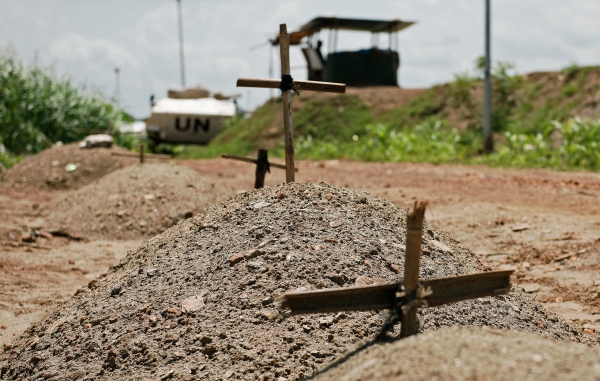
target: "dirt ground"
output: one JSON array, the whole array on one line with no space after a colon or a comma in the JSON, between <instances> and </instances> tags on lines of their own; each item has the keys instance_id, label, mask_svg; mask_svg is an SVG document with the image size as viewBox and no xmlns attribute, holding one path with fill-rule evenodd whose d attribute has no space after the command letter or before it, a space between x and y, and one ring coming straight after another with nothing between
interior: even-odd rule
<instances>
[{"instance_id":1,"label":"dirt ground","mask_svg":"<svg viewBox=\"0 0 600 381\"><path fill-rule=\"evenodd\" d=\"M429 199L431 206L426 216L428 220L444 231L450 232L459 241L481 256L494 269L516 269L515 282L551 310L574 322L589 334L600 334L600 174L581 172L561 172L546 170L525 170L492 168L481 166L440 165L400 163L368 163L337 161L299 162L297 181L325 182L332 185L344 186L365 190L405 207L412 206L415 199ZM241 190L253 186L253 167L249 164L221 159L210 160L183 162L207 176L218 176L227 185ZM282 170L273 169L266 179L267 186L283 182L286 176Z\"/></svg>"},{"instance_id":2,"label":"dirt ground","mask_svg":"<svg viewBox=\"0 0 600 381\"><path fill-rule=\"evenodd\" d=\"M1 378L9 380L33 380L53 378L112 380L167 379L184 380L302 380L326 364L339 358L358 341L376 336L388 317L387 310L293 316L278 307L278 298L282 292L395 282L404 269L404 246L406 242L406 209L361 190L313 183L295 183L249 191L212 206L147 241L110 269L106 276L95 279L77 291L74 297L41 322L37 322L0 354ZM485 326L497 329L526 331L567 344L571 341L598 346L599 342L594 336L586 334L532 300L522 290L516 289L506 295L468 300L419 311L420 331L427 332L454 326ZM422 278L435 278L480 272L486 268L471 251L440 229L424 223L423 250L419 272ZM389 335L397 338L398 329Z\"/></svg>"},{"instance_id":3,"label":"dirt ground","mask_svg":"<svg viewBox=\"0 0 600 381\"><path fill-rule=\"evenodd\" d=\"M408 208L416 199L429 199L432 203L427 215L428 220L480 255L495 269L513 268L517 270L514 281L552 310L577 324L586 334L595 335L600 332L600 276L598 271L600 252L600 175L591 173L559 172L540 170L510 170L471 166L417 164L361 163L338 161L316 162L304 161L299 163L298 181L326 182L333 185L363 189ZM45 238L41 236L34 242L22 242L18 232L29 232L36 229L36 222L54 199L63 195L66 191L25 190L13 191L3 188L0 194L0 343L8 343L32 322L40 319L55 310L57 305L71 296L80 287L107 270L109 266L137 247L142 241L75 241L62 237ZM246 190L253 186L254 169L252 165L223 159L184 161L180 162L234 190ZM284 182L284 172L275 168L267 175L266 186Z\"/></svg>"}]
</instances>

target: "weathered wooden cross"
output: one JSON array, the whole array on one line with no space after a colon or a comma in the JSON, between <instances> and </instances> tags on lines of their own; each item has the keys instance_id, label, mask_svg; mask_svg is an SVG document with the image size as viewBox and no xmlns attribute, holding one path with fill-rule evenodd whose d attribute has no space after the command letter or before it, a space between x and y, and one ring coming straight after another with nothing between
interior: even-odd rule
<instances>
[{"instance_id":1,"label":"weathered wooden cross","mask_svg":"<svg viewBox=\"0 0 600 381\"><path fill-rule=\"evenodd\" d=\"M265 149L259 149L257 159L234 155L224 154L220 156L223 158L247 162L256 164L255 181L254 188L257 189L264 187L264 181L266 172L270 172L271 167L282 169L286 169L285 165L270 163L268 160L268 151ZM296 167L295 172L299 171Z\"/></svg>"},{"instance_id":2,"label":"weathered wooden cross","mask_svg":"<svg viewBox=\"0 0 600 381\"><path fill-rule=\"evenodd\" d=\"M286 24L280 24L280 32L279 37L281 64L281 80L271 79L239 78L236 86L238 87L279 88L282 92L285 135L286 182L295 182L293 137L292 118L292 91L306 90L339 93L345 93L345 84L311 81L301 81L293 80L290 74L289 45L289 35L287 32Z\"/></svg>"},{"instance_id":3,"label":"weathered wooden cross","mask_svg":"<svg viewBox=\"0 0 600 381\"><path fill-rule=\"evenodd\" d=\"M144 144L140 144L139 148L140 152L139 153L129 152L111 152L111 156L117 156L128 157L139 158L140 164L144 163L146 159L152 159L165 160L172 159L174 155L158 154L149 154L145 153L145 148Z\"/></svg>"},{"instance_id":4,"label":"weathered wooden cross","mask_svg":"<svg viewBox=\"0 0 600 381\"><path fill-rule=\"evenodd\" d=\"M510 276L513 271L495 271L452 277L423 280L419 280L419 269L422 235L422 227L426 203L415 203L415 207L407 218L407 234L404 279L397 283L362 287L355 287L332 290L322 290L286 293L281 296L282 308L290 308L293 314L302 314L347 311L365 311L381 309L395 309L397 318L401 320L401 338L418 333L417 309L423 307L432 307L474 298L507 294L510 290Z\"/></svg>"}]
</instances>

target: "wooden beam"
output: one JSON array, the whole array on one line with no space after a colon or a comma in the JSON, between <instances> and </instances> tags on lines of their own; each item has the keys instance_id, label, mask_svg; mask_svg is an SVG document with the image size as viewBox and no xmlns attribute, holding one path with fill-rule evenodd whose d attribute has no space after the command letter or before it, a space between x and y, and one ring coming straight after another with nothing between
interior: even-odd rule
<instances>
[{"instance_id":1,"label":"wooden beam","mask_svg":"<svg viewBox=\"0 0 600 381\"><path fill-rule=\"evenodd\" d=\"M125 157L140 158L140 154L139 153L129 152L111 152L111 156L120 156ZM160 154L145 154L144 156L145 158L158 159L172 159L173 157L172 155Z\"/></svg>"},{"instance_id":2,"label":"wooden beam","mask_svg":"<svg viewBox=\"0 0 600 381\"><path fill-rule=\"evenodd\" d=\"M320 290L285 293L279 297L282 308L290 308L293 315L300 314L351 311L365 311L396 308L394 304L396 291L399 285L393 283L382 285L344 288L329 290ZM513 272L512 270L506 271L495 271L451 277L422 280L420 285L431 288L432 294L424 298L428 302L428 307L432 307L475 298L507 294L510 290L510 276Z\"/></svg>"},{"instance_id":3,"label":"wooden beam","mask_svg":"<svg viewBox=\"0 0 600 381\"><path fill-rule=\"evenodd\" d=\"M285 140L286 177L286 183L295 182L294 159L293 132L292 115L292 94L291 90L287 90L282 93L284 118ZM289 43L289 35L287 32L286 24L280 24L280 34L279 39L280 45L281 67L281 72L282 76L290 74Z\"/></svg>"},{"instance_id":4,"label":"wooden beam","mask_svg":"<svg viewBox=\"0 0 600 381\"><path fill-rule=\"evenodd\" d=\"M406 250L404 272L404 289L407 294L415 291L419 284L419 274L422 236L423 222L427 201L423 202L415 202L414 209L407 216L407 235ZM416 334L418 330L417 308L413 308L403 314L400 336L404 337Z\"/></svg>"},{"instance_id":5,"label":"wooden beam","mask_svg":"<svg viewBox=\"0 0 600 381\"><path fill-rule=\"evenodd\" d=\"M302 91L317 91L335 93L345 93L346 88L346 84L314 81L294 80L292 88L293 90ZM273 88L274 89L279 89L281 81L278 79L243 78L242 78L237 79L237 87Z\"/></svg>"},{"instance_id":6,"label":"wooden beam","mask_svg":"<svg viewBox=\"0 0 600 381\"><path fill-rule=\"evenodd\" d=\"M247 162L251 163L256 164L256 159L241 156L226 154L221 154L221 158L223 158L241 161ZM286 169L286 166L281 164L273 163L270 162L269 164L271 168ZM298 172L298 168L295 168L295 172Z\"/></svg>"},{"instance_id":7,"label":"wooden beam","mask_svg":"<svg viewBox=\"0 0 600 381\"><path fill-rule=\"evenodd\" d=\"M263 149L259 149L258 153L258 157L256 161L255 182L254 188L259 189L264 187L265 176L269 166L268 158L268 154L267 150Z\"/></svg>"}]
</instances>

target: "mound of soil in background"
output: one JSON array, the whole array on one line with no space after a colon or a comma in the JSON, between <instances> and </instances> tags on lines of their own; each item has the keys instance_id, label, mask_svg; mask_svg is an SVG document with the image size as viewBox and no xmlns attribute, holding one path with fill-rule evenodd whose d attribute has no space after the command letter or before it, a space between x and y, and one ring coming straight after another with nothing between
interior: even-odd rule
<instances>
[{"instance_id":1,"label":"mound of soil in background","mask_svg":"<svg viewBox=\"0 0 600 381\"><path fill-rule=\"evenodd\" d=\"M391 343L381 344L369 347L335 368L327 371L314 379L319 381L334 380L354 381L359 380L478 380L548 380L552 379L569 380L595 380L600 378L600 350L579 344L555 342L530 333L480 328L454 327L411 337Z\"/></svg>"},{"instance_id":2,"label":"mound of soil in background","mask_svg":"<svg viewBox=\"0 0 600 381\"><path fill-rule=\"evenodd\" d=\"M37 189L54 190L77 189L96 180L113 171L140 162L135 158L112 156L111 152L122 153L130 153L130 151L114 145L110 148L81 149L78 142L66 145L58 146L42 151L38 154L25 159L4 173L0 179L6 185L15 190ZM70 173L65 170L66 166L71 163L75 164L77 168Z\"/></svg>"},{"instance_id":3,"label":"mound of soil in background","mask_svg":"<svg viewBox=\"0 0 600 381\"><path fill-rule=\"evenodd\" d=\"M151 163L147 164L130 166L111 173L101 179L78 190L64 195L55 202L47 219L47 230L74 237L106 237L131 239L146 236L154 236L179 222L196 214L201 210L233 196L235 192L219 184L204 178L197 172L187 167L173 164Z\"/></svg>"},{"instance_id":4,"label":"mound of soil in background","mask_svg":"<svg viewBox=\"0 0 600 381\"><path fill-rule=\"evenodd\" d=\"M379 199L365 192L319 184L300 183L250 191L207 209L146 242L109 271L108 276L92 281L58 311L43 321L33 325L0 356L0 370L4 379L33 379L58 375L62 377L129 380L154 378L227 379L267 380L282 377L288 380L301 379L339 357L358 341L377 334L387 318L387 311L290 316L275 305L274 298L285 291L359 285L396 281L403 269L406 212L393 203ZM506 296L482 298L420 311L423 330L428 331L455 325L485 326L530 331L546 337L587 342L591 340L558 316L531 301L520 289ZM430 278L478 272L483 267L470 251L430 224L425 224L421 277Z\"/></svg>"}]
</instances>

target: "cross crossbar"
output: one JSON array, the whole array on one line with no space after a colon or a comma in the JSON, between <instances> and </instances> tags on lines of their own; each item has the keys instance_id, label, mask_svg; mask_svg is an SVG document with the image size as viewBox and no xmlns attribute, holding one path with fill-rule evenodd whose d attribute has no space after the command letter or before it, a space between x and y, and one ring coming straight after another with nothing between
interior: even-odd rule
<instances>
[{"instance_id":1,"label":"cross crossbar","mask_svg":"<svg viewBox=\"0 0 600 381\"><path fill-rule=\"evenodd\" d=\"M268 158L268 151L265 149L259 149L258 154L258 158L254 159L246 157L234 155L222 154L221 157L223 158L247 162L252 163L256 165L255 177L255 181L254 188L257 189L264 187L265 177L266 173L270 172L270 168L273 167L281 169L288 169L285 165L269 163ZM296 172L299 170L295 167L294 171Z\"/></svg>"},{"instance_id":2,"label":"cross crossbar","mask_svg":"<svg viewBox=\"0 0 600 381\"><path fill-rule=\"evenodd\" d=\"M289 308L294 315L299 314L319 313L349 311L365 311L396 308L397 293L403 287L401 282L381 285L345 288L330 290L319 290L304 292L293 292L285 293L281 298L282 308ZM419 281L422 287L430 288L432 293L424 298L429 308L445 304L481 297L502 295L510 292L510 276L513 272L511 269L506 271L495 271L458 276L423 280Z\"/></svg>"},{"instance_id":3,"label":"cross crossbar","mask_svg":"<svg viewBox=\"0 0 600 381\"><path fill-rule=\"evenodd\" d=\"M315 81L293 80L291 89L298 91L315 91L337 93L345 93L346 88L346 84ZM280 79L241 78L240 78L237 81L237 87L269 88L273 88L275 89L280 88L281 83Z\"/></svg>"},{"instance_id":4,"label":"cross crossbar","mask_svg":"<svg viewBox=\"0 0 600 381\"><path fill-rule=\"evenodd\" d=\"M407 233L404 278L395 283L375 286L344 288L344 289L286 293L280 296L281 307L291 309L292 314L302 314L347 311L364 311L382 309L390 309L394 312L383 331L389 329L398 317L401 321L400 338L416 334L418 330L417 309L424 307L433 307L469 299L507 294L510 290L510 277L513 271L496 271L425 280L419 280L419 273L423 223L427 202L415 202L414 208L407 216Z\"/></svg>"},{"instance_id":5,"label":"cross crossbar","mask_svg":"<svg viewBox=\"0 0 600 381\"><path fill-rule=\"evenodd\" d=\"M225 154L221 154L221 158L229 159L233 160L242 161L250 163L257 164L257 159L255 159L247 157L235 155ZM269 162L269 165L271 168L286 169L286 166L281 164L273 163ZM295 168L295 172L298 172L298 168Z\"/></svg>"}]
</instances>

